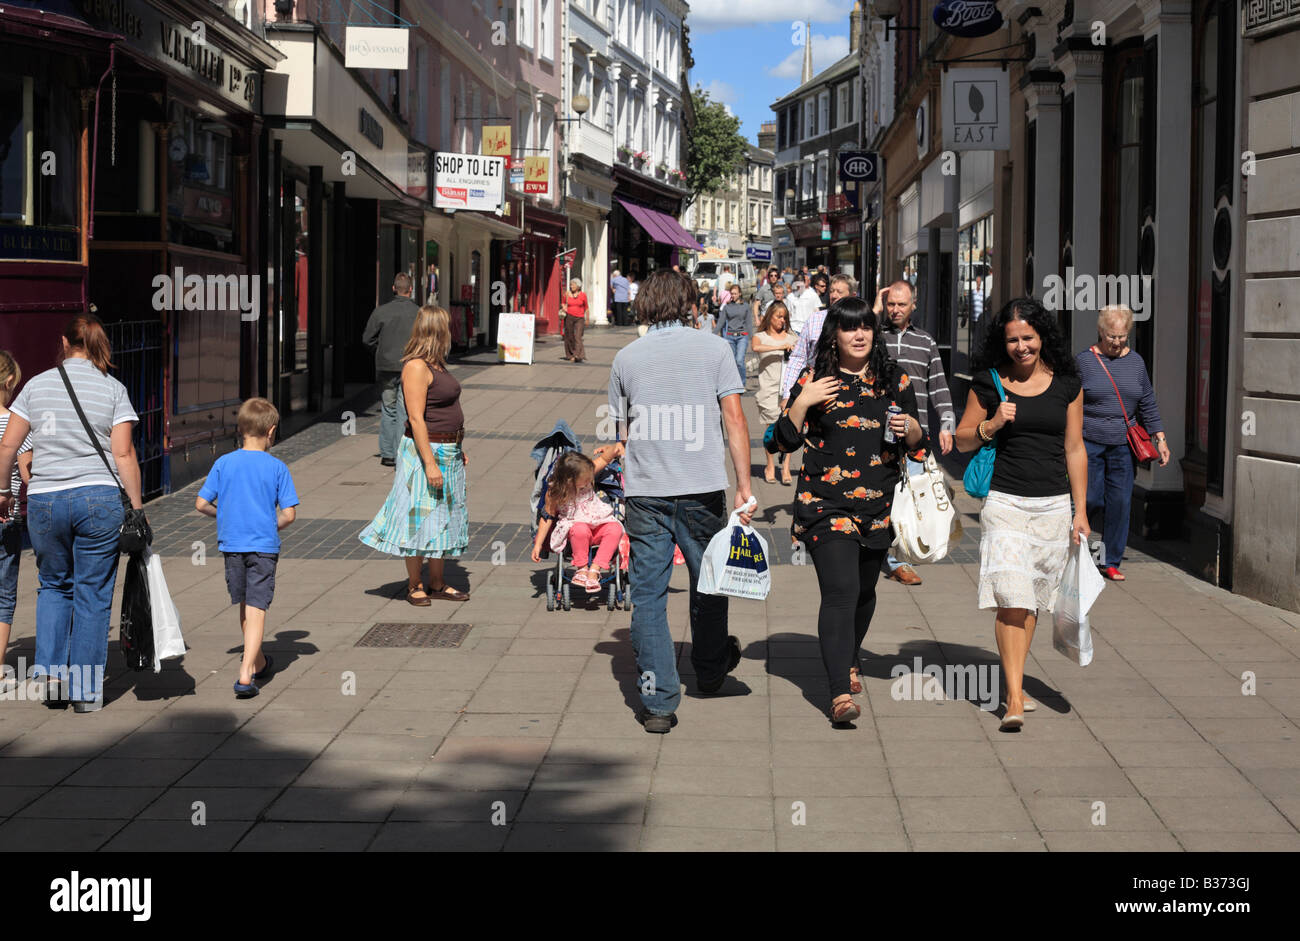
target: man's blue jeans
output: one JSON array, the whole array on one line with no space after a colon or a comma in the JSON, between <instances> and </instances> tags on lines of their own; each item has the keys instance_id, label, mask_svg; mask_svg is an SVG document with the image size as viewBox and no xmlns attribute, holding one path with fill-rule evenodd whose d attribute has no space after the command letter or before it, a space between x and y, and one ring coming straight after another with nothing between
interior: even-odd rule
<instances>
[{"instance_id":1,"label":"man's blue jeans","mask_svg":"<svg viewBox=\"0 0 1300 941\"><path fill-rule=\"evenodd\" d=\"M743 334L733 334L727 333L724 338L732 347L742 384L747 381L747 375L745 362L746 356L750 349L751 339L749 335Z\"/></svg>"},{"instance_id":2,"label":"man's blue jeans","mask_svg":"<svg viewBox=\"0 0 1300 941\"><path fill-rule=\"evenodd\" d=\"M40 576L36 610L36 646L33 673L45 673L61 679L66 666L70 690L65 694L73 701L103 700L101 681L106 660L112 603L119 562L119 532L124 518L119 489L111 486L88 486L28 496L28 526Z\"/></svg>"},{"instance_id":3,"label":"man's blue jeans","mask_svg":"<svg viewBox=\"0 0 1300 941\"><path fill-rule=\"evenodd\" d=\"M379 372L378 377L381 387L381 417L379 437L380 458L395 459L407 419L407 414L402 391L400 372Z\"/></svg>"},{"instance_id":4,"label":"man's blue jeans","mask_svg":"<svg viewBox=\"0 0 1300 941\"><path fill-rule=\"evenodd\" d=\"M696 591L704 551L710 539L726 526L725 491L672 497L627 497L625 526L631 545L629 579L632 604L631 638L640 674L636 681L646 712L662 716L675 713L681 698L676 652L667 617L667 594L673 568L674 543L681 549L690 578L691 661L699 683L709 683L724 676L727 664L727 623L728 601L725 596L703 595Z\"/></svg>"},{"instance_id":5,"label":"man's blue jeans","mask_svg":"<svg viewBox=\"0 0 1300 941\"><path fill-rule=\"evenodd\" d=\"M896 559L891 552L887 555L884 563L881 568L884 573L890 574L900 567L903 563ZM907 471L909 475L925 472L925 464L913 460L910 456L906 458Z\"/></svg>"},{"instance_id":6,"label":"man's blue jeans","mask_svg":"<svg viewBox=\"0 0 1300 941\"><path fill-rule=\"evenodd\" d=\"M1101 444L1085 439L1088 462L1087 506L1090 513L1097 509L1103 510L1103 537L1104 551L1103 566L1113 565L1117 567L1121 564L1126 547L1129 530L1132 494L1135 475L1135 461L1127 441L1111 445Z\"/></svg>"}]
</instances>

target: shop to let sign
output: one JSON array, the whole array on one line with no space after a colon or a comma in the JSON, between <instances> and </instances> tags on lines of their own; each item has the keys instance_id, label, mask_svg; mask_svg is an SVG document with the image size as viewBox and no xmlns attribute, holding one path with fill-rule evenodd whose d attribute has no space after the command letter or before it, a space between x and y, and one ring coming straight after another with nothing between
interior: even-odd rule
<instances>
[{"instance_id":1,"label":"shop to let sign","mask_svg":"<svg viewBox=\"0 0 1300 941\"><path fill-rule=\"evenodd\" d=\"M504 192L504 158L473 154L437 153L434 159L434 204L437 208L494 211L502 205Z\"/></svg>"}]
</instances>

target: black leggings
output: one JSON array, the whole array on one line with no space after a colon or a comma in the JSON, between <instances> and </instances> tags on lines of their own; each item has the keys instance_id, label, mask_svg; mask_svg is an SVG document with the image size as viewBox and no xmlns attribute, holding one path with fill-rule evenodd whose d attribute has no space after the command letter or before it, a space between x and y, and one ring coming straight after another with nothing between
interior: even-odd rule
<instances>
[{"instance_id":1,"label":"black leggings","mask_svg":"<svg viewBox=\"0 0 1300 941\"><path fill-rule=\"evenodd\" d=\"M887 549L870 550L851 539L832 539L811 552L820 588L821 602L818 623L818 634L832 699L849 693L849 669L857 665L862 642L867 632L876 607L876 585Z\"/></svg>"}]
</instances>

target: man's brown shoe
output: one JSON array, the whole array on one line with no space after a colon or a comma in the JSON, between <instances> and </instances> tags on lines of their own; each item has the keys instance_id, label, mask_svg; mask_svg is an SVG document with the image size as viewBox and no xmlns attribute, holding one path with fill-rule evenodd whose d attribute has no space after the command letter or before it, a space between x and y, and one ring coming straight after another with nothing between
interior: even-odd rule
<instances>
[{"instance_id":1,"label":"man's brown shoe","mask_svg":"<svg viewBox=\"0 0 1300 941\"><path fill-rule=\"evenodd\" d=\"M909 564L902 564L887 576L906 585L913 586L922 584L922 579Z\"/></svg>"}]
</instances>

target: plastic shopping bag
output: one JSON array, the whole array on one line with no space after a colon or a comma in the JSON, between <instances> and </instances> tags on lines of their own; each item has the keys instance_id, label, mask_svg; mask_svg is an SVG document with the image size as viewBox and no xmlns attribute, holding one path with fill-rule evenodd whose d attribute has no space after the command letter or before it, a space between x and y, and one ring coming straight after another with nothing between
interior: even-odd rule
<instances>
[{"instance_id":1,"label":"plastic shopping bag","mask_svg":"<svg viewBox=\"0 0 1300 941\"><path fill-rule=\"evenodd\" d=\"M153 649L153 673L161 672L161 660L185 655L186 647L182 636L179 612L171 597L164 577L161 559L148 548L144 552L152 619Z\"/></svg>"},{"instance_id":2,"label":"plastic shopping bag","mask_svg":"<svg viewBox=\"0 0 1300 941\"><path fill-rule=\"evenodd\" d=\"M153 629L147 567L143 552L129 554L127 560L120 620L120 648L128 668L135 672L145 671L153 661Z\"/></svg>"},{"instance_id":3,"label":"plastic shopping bag","mask_svg":"<svg viewBox=\"0 0 1300 941\"><path fill-rule=\"evenodd\" d=\"M697 589L702 594L723 595L764 601L769 591L771 581L767 560L767 545L752 527L741 525L738 510L731 514L727 525L711 539L703 555ZM758 503L752 496L742 509L751 511Z\"/></svg>"},{"instance_id":4,"label":"plastic shopping bag","mask_svg":"<svg viewBox=\"0 0 1300 941\"><path fill-rule=\"evenodd\" d=\"M1053 645L1055 649L1080 666L1086 666L1093 660L1093 649L1088 612L1106 584L1096 567L1085 543L1071 545L1053 614Z\"/></svg>"}]
</instances>

